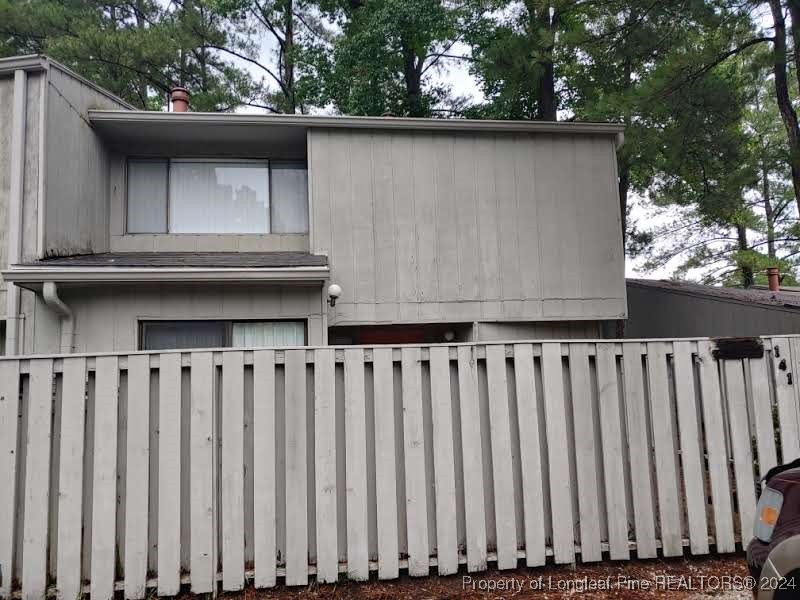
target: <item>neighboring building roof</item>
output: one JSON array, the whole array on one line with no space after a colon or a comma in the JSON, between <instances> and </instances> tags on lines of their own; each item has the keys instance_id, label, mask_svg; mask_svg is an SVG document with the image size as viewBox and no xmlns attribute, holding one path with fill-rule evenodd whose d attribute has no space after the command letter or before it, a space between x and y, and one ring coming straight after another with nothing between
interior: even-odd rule
<instances>
[{"instance_id":1,"label":"neighboring building roof","mask_svg":"<svg viewBox=\"0 0 800 600\"><path fill-rule=\"evenodd\" d=\"M121 268L132 267L169 268L192 267L225 268L282 268L305 267L323 267L328 265L327 256L297 251L275 251L271 252L114 252L48 258L18 265L22 267L116 267Z\"/></svg>"},{"instance_id":2,"label":"neighboring building roof","mask_svg":"<svg viewBox=\"0 0 800 600\"><path fill-rule=\"evenodd\" d=\"M793 291L782 290L778 292L772 292L767 289L753 288L748 289L703 285L689 282L666 280L628 279L626 284L669 292L712 298L723 301L732 301L778 308L800 309L800 293Z\"/></svg>"}]
</instances>

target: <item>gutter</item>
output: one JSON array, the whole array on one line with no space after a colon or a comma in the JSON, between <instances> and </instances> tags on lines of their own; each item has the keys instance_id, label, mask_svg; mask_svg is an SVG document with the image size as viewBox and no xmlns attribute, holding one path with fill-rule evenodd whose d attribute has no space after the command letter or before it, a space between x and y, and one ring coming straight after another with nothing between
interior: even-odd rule
<instances>
[{"instance_id":1,"label":"gutter","mask_svg":"<svg viewBox=\"0 0 800 600\"><path fill-rule=\"evenodd\" d=\"M27 92L27 71L20 68L14 71L14 88L11 133L10 182L8 214L8 246L7 253L8 265L20 261L22 241L22 216L26 143ZM5 355L19 355L20 323L20 308L21 290L10 282L7 286L6 305L6 338Z\"/></svg>"},{"instance_id":2,"label":"gutter","mask_svg":"<svg viewBox=\"0 0 800 600\"><path fill-rule=\"evenodd\" d=\"M64 267L16 266L0 273L5 281L15 283L27 288L48 282L79 284L174 282L179 283L252 282L321 282L329 279L330 272L328 267L302 267L280 268L255 267L219 268L198 268L186 267L176 268L154 267L150 268L132 267Z\"/></svg>"},{"instance_id":3,"label":"gutter","mask_svg":"<svg viewBox=\"0 0 800 600\"><path fill-rule=\"evenodd\" d=\"M48 281L43 284L42 295L45 304L61 317L61 338L60 353L72 353L74 350L74 329L75 323L74 316L70 308L61 299L58 294L58 288L56 282Z\"/></svg>"},{"instance_id":4,"label":"gutter","mask_svg":"<svg viewBox=\"0 0 800 600\"><path fill-rule=\"evenodd\" d=\"M206 113L200 112L180 113L151 111L89 110L89 119L94 126L117 124L121 125L166 124L178 123L186 127L201 125L230 125L263 126L276 125L312 128L340 128L353 129L494 132L587 134L617 136L624 131L624 125L615 123L520 121L453 119L437 119L394 117L358 117L303 115L260 115L236 113Z\"/></svg>"}]
</instances>

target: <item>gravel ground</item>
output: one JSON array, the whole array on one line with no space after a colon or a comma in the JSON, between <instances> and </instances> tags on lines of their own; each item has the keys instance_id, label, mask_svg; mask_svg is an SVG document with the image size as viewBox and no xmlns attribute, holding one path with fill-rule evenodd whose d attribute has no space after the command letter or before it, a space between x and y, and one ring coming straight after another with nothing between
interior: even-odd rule
<instances>
[{"instance_id":1,"label":"gravel ground","mask_svg":"<svg viewBox=\"0 0 800 600\"><path fill-rule=\"evenodd\" d=\"M712 598L736 600L752 599L743 554L723 557L614 562L606 562L594 565L556 566L500 572L491 570L484 573L469 575L465 572L446 577L411 578L404 576L395 581L343 582L333 585L310 585L305 588L280 587L268 590L248 589L241 593L223 595L228 600L349 599L362 600L416 600L464 598L474 600L573 598L577 597L630 600L643 598L694 599Z\"/></svg>"}]
</instances>

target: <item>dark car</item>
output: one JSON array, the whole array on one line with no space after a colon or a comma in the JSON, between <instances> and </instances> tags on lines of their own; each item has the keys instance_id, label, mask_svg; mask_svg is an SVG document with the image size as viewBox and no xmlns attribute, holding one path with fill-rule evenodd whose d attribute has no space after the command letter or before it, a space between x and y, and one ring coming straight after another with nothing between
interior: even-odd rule
<instances>
[{"instance_id":1,"label":"dark car","mask_svg":"<svg viewBox=\"0 0 800 600\"><path fill-rule=\"evenodd\" d=\"M768 472L762 483L762 491L758 504L754 530L754 537L747 549L747 560L751 575L756 579L759 600L771 599L780 600L791 598L800 598L800 458L790 463L776 467Z\"/></svg>"}]
</instances>

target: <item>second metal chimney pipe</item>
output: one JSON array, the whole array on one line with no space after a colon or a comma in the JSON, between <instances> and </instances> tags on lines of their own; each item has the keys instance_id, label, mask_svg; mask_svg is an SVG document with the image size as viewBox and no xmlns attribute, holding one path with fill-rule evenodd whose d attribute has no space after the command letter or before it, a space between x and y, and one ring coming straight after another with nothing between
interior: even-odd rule
<instances>
[{"instance_id":1,"label":"second metal chimney pipe","mask_svg":"<svg viewBox=\"0 0 800 600\"><path fill-rule=\"evenodd\" d=\"M777 267L768 267L767 270L768 284L769 290L775 292L780 291L779 268Z\"/></svg>"}]
</instances>

